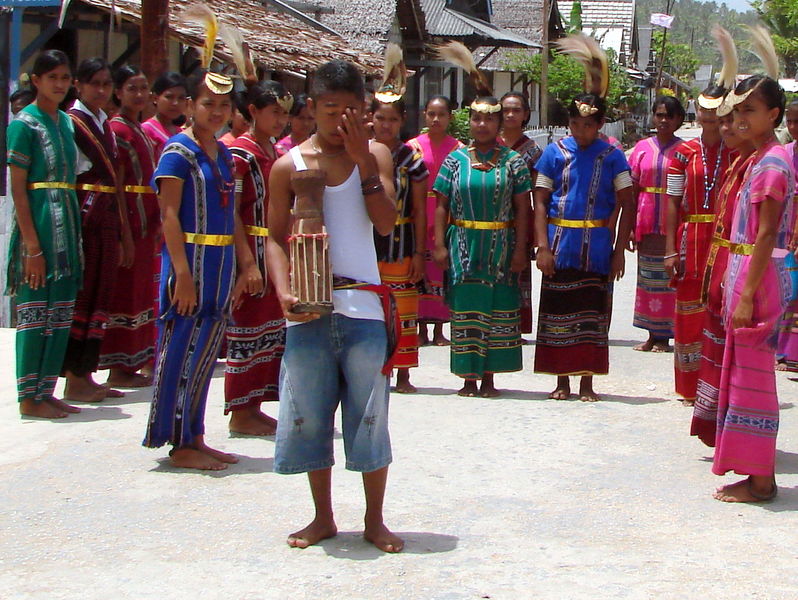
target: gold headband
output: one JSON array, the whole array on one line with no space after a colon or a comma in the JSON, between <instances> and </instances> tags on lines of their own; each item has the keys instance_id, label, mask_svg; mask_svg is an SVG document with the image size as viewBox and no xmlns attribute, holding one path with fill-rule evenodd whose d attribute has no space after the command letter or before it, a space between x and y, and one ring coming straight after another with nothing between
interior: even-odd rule
<instances>
[{"instance_id":1,"label":"gold headband","mask_svg":"<svg viewBox=\"0 0 798 600\"><path fill-rule=\"evenodd\" d=\"M490 104L486 102L477 102L475 99L470 105L470 110L477 112L491 114L499 112L503 109L500 103L494 104Z\"/></svg>"},{"instance_id":2,"label":"gold headband","mask_svg":"<svg viewBox=\"0 0 798 600\"><path fill-rule=\"evenodd\" d=\"M719 117L724 117L732 113L733 109L732 97L735 92L731 91L725 95L721 103L718 107L715 114Z\"/></svg>"},{"instance_id":3,"label":"gold headband","mask_svg":"<svg viewBox=\"0 0 798 600\"><path fill-rule=\"evenodd\" d=\"M286 92L284 96L276 98L277 104L287 112L290 112L291 108L293 107L294 99L290 92Z\"/></svg>"},{"instance_id":4,"label":"gold headband","mask_svg":"<svg viewBox=\"0 0 798 600\"><path fill-rule=\"evenodd\" d=\"M204 84L211 92L218 95L222 95L230 93L233 89L233 80L227 76L222 74L211 72L207 72L204 78Z\"/></svg>"},{"instance_id":5,"label":"gold headband","mask_svg":"<svg viewBox=\"0 0 798 600\"><path fill-rule=\"evenodd\" d=\"M388 85L381 88L376 92L375 92L374 96L379 102L388 104L396 102L402 98L402 94L399 93L398 94L393 85Z\"/></svg>"},{"instance_id":6,"label":"gold headband","mask_svg":"<svg viewBox=\"0 0 798 600\"><path fill-rule=\"evenodd\" d=\"M599 108L587 103L576 101L574 102L581 117L586 117L591 116L599 112Z\"/></svg>"},{"instance_id":7,"label":"gold headband","mask_svg":"<svg viewBox=\"0 0 798 600\"><path fill-rule=\"evenodd\" d=\"M714 98L701 94L697 100L698 105L702 108L708 110L712 110L716 109L720 106L723 101L723 97Z\"/></svg>"}]
</instances>

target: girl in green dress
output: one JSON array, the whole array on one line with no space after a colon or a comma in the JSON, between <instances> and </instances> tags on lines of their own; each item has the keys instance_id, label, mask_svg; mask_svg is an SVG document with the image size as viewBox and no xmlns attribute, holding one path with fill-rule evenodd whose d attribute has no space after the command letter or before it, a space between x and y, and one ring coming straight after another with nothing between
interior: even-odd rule
<instances>
[{"instance_id":1,"label":"girl in green dress","mask_svg":"<svg viewBox=\"0 0 798 600\"><path fill-rule=\"evenodd\" d=\"M79 410L52 396L62 363L81 275L80 217L75 190L77 152L70 118L57 108L71 86L71 70L66 54L57 50L47 50L36 59L30 76L37 93L35 101L20 111L7 128L7 142L15 220L10 244L8 268L8 295L16 295L17 307L16 365L20 414L45 418L61 418Z\"/></svg>"}]
</instances>

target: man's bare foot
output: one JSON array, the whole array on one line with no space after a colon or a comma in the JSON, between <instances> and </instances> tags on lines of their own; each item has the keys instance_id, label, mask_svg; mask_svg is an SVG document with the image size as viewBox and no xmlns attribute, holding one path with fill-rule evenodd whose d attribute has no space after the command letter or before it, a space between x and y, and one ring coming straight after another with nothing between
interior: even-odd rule
<instances>
[{"instance_id":1,"label":"man's bare foot","mask_svg":"<svg viewBox=\"0 0 798 600\"><path fill-rule=\"evenodd\" d=\"M328 520L316 518L309 525L302 529L289 535L287 539L287 543L290 547L303 549L316 544L323 540L331 538L337 535L337 527L333 519Z\"/></svg>"},{"instance_id":2,"label":"man's bare foot","mask_svg":"<svg viewBox=\"0 0 798 600\"><path fill-rule=\"evenodd\" d=\"M240 410L230 411L229 431L235 433L246 435L261 436L268 436L275 435L277 422L266 415L273 423L271 423L259 417L258 413L263 414L258 410L253 410L247 408Z\"/></svg>"},{"instance_id":3,"label":"man's bare foot","mask_svg":"<svg viewBox=\"0 0 798 600\"><path fill-rule=\"evenodd\" d=\"M464 384L462 388L457 392L459 396L469 397L473 397L477 395L478 391L476 380L470 379L466 379Z\"/></svg>"},{"instance_id":4,"label":"man's bare foot","mask_svg":"<svg viewBox=\"0 0 798 600\"><path fill-rule=\"evenodd\" d=\"M235 464L239 462L239 459L235 455L223 452L210 447L204 442L204 436L197 436L195 443L196 450L213 458L218 461L229 464Z\"/></svg>"},{"instance_id":5,"label":"man's bare foot","mask_svg":"<svg viewBox=\"0 0 798 600\"><path fill-rule=\"evenodd\" d=\"M109 386L128 388L138 388L147 387L152 385L152 377L139 373L132 373L119 369L111 369L107 382L108 387Z\"/></svg>"},{"instance_id":6,"label":"man's bare foot","mask_svg":"<svg viewBox=\"0 0 798 600\"><path fill-rule=\"evenodd\" d=\"M399 368L397 371L397 379L395 387L396 392L405 394L417 392L417 388L410 383L409 368Z\"/></svg>"},{"instance_id":7,"label":"man's bare foot","mask_svg":"<svg viewBox=\"0 0 798 600\"><path fill-rule=\"evenodd\" d=\"M592 389L592 376L582 376L580 383L580 390L579 392L580 400L584 402L597 402L602 398Z\"/></svg>"},{"instance_id":8,"label":"man's bare foot","mask_svg":"<svg viewBox=\"0 0 798 600\"><path fill-rule=\"evenodd\" d=\"M749 503L768 502L772 500L776 497L778 489L774 478L758 476L749 476L749 478L716 489L712 497L722 502L733 503Z\"/></svg>"},{"instance_id":9,"label":"man's bare foot","mask_svg":"<svg viewBox=\"0 0 798 600\"><path fill-rule=\"evenodd\" d=\"M96 388L92 386L90 387L73 386L68 383L64 391L64 399L69 402L99 403L103 401L106 397L107 390L102 387Z\"/></svg>"},{"instance_id":10,"label":"man's bare foot","mask_svg":"<svg viewBox=\"0 0 798 600\"><path fill-rule=\"evenodd\" d=\"M228 465L197 449L188 447L174 449L170 453L170 461L173 466L183 468L218 471L226 469Z\"/></svg>"},{"instance_id":11,"label":"man's bare foot","mask_svg":"<svg viewBox=\"0 0 798 600\"><path fill-rule=\"evenodd\" d=\"M557 376L557 385L555 389L548 396L548 398L558 400L567 400L570 396L570 384L568 376Z\"/></svg>"},{"instance_id":12,"label":"man's bare foot","mask_svg":"<svg viewBox=\"0 0 798 600\"><path fill-rule=\"evenodd\" d=\"M19 403L19 410L21 415L26 416L47 419L61 419L68 416L66 412L57 408L50 403L46 401L39 403L35 403L31 400L27 399Z\"/></svg>"},{"instance_id":13,"label":"man's bare foot","mask_svg":"<svg viewBox=\"0 0 798 600\"><path fill-rule=\"evenodd\" d=\"M51 396L48 400L44 400L53 406L57 409L63 411L67 413L76 414L80 413L82 409L78 407L70 405L57 398Z\"/></svg>"},{"instance_id":14,"label":"man's bare foot","mask_svg":"<svg viewBox=\"0 0 798 600\"><path fill-rule=\"evenodd\" d=\"M402 551L404 547L404 541L389 530L383 523L370 526L367 525L364 531L363 536L365 540L371 543L379 549L387 553L397 553Z\"/></svg>"},{"instance_id":15,"label":"man's bare foot","mask_svg":"<svg viewBox=\"0 0 798 600\"><path fill-rule=\"evenodd\" d=\"M787 365L783 362L781 361L777 361L775 366L775 370L778 371L784 372L789 370Z\"/></svg>"}]
</instances>

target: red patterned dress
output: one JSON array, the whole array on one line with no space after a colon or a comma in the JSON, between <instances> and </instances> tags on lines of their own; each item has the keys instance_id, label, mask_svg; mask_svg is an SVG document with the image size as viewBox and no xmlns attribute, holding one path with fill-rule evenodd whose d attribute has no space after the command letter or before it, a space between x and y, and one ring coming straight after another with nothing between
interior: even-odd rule
<instances>
[{"instance_id":1,"label":"red patterned dress","mask_svg":"<svg viewBox=\"0 0 798 600\"><path fill-rule=\"evenodd\" d=\"M715 219L715 202L722 177L736 153L720 143L708 148L700 137L683 143L677 148L668 168L667 185L667 195L681 198L679 209L679 224L676 234L676 242L681 264L680 272L672 282L676 290L676 311L674 325L674 363L676 392L688 401L695 401L701 356L704 309L701 300L701 286L713 232L713 223Z\"/></svg>"},{"instance_id":2,"label":"red patterned dress","mask_svg":"<svg viewBox=\"0 0 798 600\"><path fill-rule=\"evenodd\" d=\"M101 349L99 365L101 369L120 369L133 374L154 358L156 330L152 291L156 273L156 246L160 230L160 214L157 197L149 185L157 163L155 146L139 124L122 116L117 116L109 122L116 139L124 178L118 183L124 186L127 214L133 240L135 253L134 263L130 268L119 267L117 280L122 283L115 287L109 307L109 322Z\"/></svg>"},{"instance_id":3,"label":"red patterned dress","mask_svg":"<svg viewBox=\"0 0 798 600\"><path fill-rule=\"evenodd\" d=\"M250 133L246 133L235 140L231 148L235 165L236 190L240 191L239 210L253 256L265 282L264 291L258 295L244 295L241 305L233 310L231 321L227 329L227 366L225 374L225 413L278 399L278 381L285 340L285 323L281 307L274 289L270 284L267 275L265 254L267 238L268 182L269 174L275 161L282 153L275 148L275 156L271 158Z\"/></svg>"}]
</instances>

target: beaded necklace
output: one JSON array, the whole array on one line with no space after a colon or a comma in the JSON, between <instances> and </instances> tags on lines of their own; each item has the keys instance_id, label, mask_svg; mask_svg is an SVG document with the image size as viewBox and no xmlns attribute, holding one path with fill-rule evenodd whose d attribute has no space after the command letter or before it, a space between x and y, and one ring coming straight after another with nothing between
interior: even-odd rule
<instances>
[{"instance_id":1,"label":"beaded necklace","mask_svg":"<svg viewBox=\"0 0 798 600\"><path fill-rule=\"evenodd\" d=\"M701 155L703 167L704 187L704 200L703 207L705 210L709 208L711 194L716 184L722 158L723 144L722 140L719 146L713 174L711 181L709 178L705 146L702 137L699 137L699 141L701 150Z\"/></svg>"}]
</instances>

